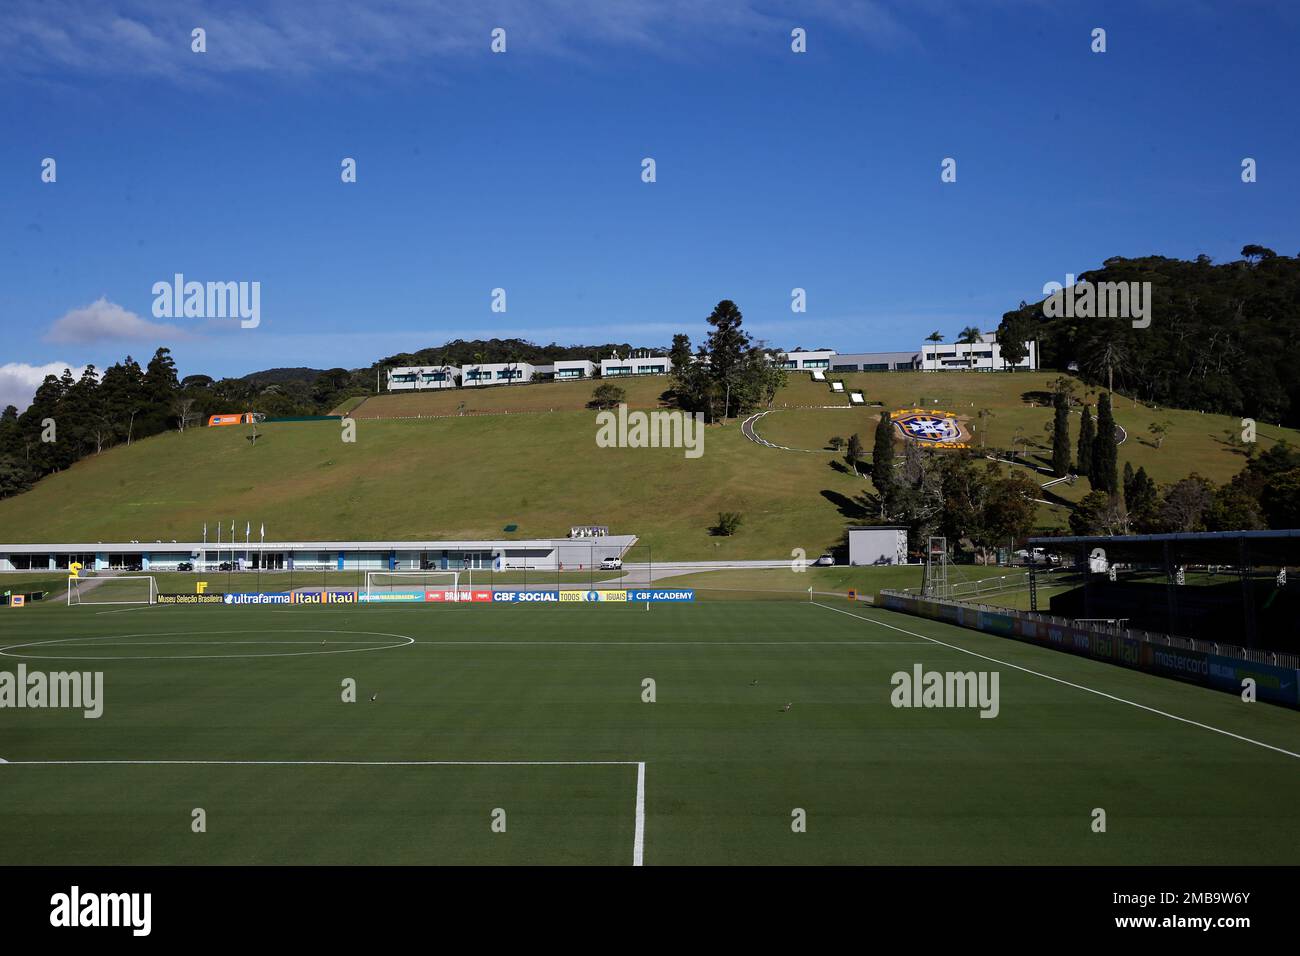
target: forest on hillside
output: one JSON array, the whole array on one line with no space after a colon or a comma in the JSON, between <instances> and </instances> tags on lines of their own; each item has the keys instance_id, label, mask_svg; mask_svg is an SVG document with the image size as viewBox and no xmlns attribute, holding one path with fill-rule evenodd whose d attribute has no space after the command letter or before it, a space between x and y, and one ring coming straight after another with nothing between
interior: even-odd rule
<instances>
[{"instance_id":1,"label":"forest on hillside","mask_svg":"<svg viewBox=\"0 0 1300 956\"><path fill-rule=\"evenodd\" d=\"M1242 416L1291 427L1300 425L1300 256L1289 257L1257 245L1247 245L1240 260L1216 265L1204 254L1191 261L1158 257L1107 259L1100 269L1078 275L1080 282L1151 282L1150 326L1136 329L1130 319L1047 317L1043 301L1006 312L998 329L999 342L1038 340L1042 367L1063 370L1077 366L1078 375L1094 385L1107 385L1150 404Z\"/></svg>"}]
</instances>

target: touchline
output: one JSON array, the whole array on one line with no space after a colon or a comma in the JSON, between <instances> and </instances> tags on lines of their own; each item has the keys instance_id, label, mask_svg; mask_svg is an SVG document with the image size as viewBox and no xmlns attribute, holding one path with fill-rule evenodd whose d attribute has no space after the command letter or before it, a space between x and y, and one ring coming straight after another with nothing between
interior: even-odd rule
<instances>
[{"instance_id":1,"label":"touchline","mask_svg":"<svg viewBox=\"0 0 1300 956\"><path fill-rule=\"evenodd\" d=\"M25 664L18 664L16 675L8 671L0 671L0 709L83 709L83 718L96 720L103 714L103 672L56 672L28 671Z\"/></svg>"}]
</instances>

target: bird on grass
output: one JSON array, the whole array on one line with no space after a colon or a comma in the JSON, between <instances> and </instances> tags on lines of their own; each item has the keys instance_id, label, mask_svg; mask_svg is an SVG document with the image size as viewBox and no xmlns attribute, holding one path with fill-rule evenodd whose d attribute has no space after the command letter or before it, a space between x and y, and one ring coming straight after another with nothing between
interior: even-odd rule
<instances>
[{"instance_id":1,"label":"bird on grass","mask_svg":"<svg viewBox=\"0 0 1300 956\"><path fill-rule=\"evenodd\" d=\"M783 708L783 712L787 712L792 708L792 703L787 702Z\"/></svg>"},{"instance_id":2,"label":"bird on grass","mask_svg":"<svg viewBox=\"0 0 1300 956\"><path fill-rule=\"evenodd\" d=\"M757 686L758 684L758 679L753 679L755 680L751 681L750 686Z\"/></svg>"},{"instance_id":3,"label":"bird on grass","mask_svg":"<svg viewBox=\"0 0 1300 956\"><path fill-rule=\"evenodd\" d=\"M370 701L374 703L377 699L378 694L376 693L371 696Z\"/></svg>"}]
</instances>

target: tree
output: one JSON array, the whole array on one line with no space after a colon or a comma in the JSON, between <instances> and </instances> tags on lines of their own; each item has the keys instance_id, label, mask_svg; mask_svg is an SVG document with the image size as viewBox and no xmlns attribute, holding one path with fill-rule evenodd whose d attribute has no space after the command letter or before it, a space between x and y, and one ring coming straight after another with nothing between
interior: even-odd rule
<instances>
[{"instance_id":1,"label":"tree","mask_svg":"<svg viewBox=\"0 0 1300 956\"><path fill-rule=\"evenodd\" d=\"M1168 420L1158 422L1153 422L1148 426L1148 430L1155 440L1155 449L1160 449L1169 432L1172 428L1172 422Z\"/></svg>"},{"instance_id":2,"label":"tree","mask_svg":"<svg viewBox=\"0 0 1300 956\"><path fill-rule=\"evenodd\" d=\"M1111 408L1110 393L1102 393L1098 403L1097 433L1093 446L1091 469L1089 477L1092 488L1110 494L1115 494L1118 490L1118 449L1116 439L1116 427Z\"/></svg>"},{"instance_id":3,"label":"tree","mask_svg":"<svg viewBox=\"0 0 1300 956\"><path fill-rule=\"evenodd\" d=\"M1130 522L1137 533L1153 533L1160 530L1159 510L1159 494L1154 482L1146 473L1144 467L1139 467L1134 474L1131 483L1124 488L1124 498Z\"/></svg>"},{"instance_id":4,"label":"tree","mask_svg":"<svg viewBox=\"0 0 1300 956\"><path fill-rule=\"evenodd\" d=\"M612 409L626 401L626 390L608 381L597 386L593 391L591 400L587 404L587 408L598 409Z\"/></svg>"},{"instance_id":5,"label":"tree","mask_svg":"<svg viewBox=\"0 0 1300 956\"><path fill-rule=\"evenodd\" d=\"M1248 244L1243 247L1241 251L1242 257L1253 264L1265 259L1270 259L1277 258L1277 254L1272 250L1261 245L1253 244Z\"/></svg>"},{"instance_id":6,"label":"tree","mask_svg":"<svg viewBox=\"0 0 1300 956\"><path fill-rule=\"evenodd\" d=\"M935 330L926 337L926 341L934 343L943 342L944 336L939 330Z\"/></svg>"},{"instance_id":7,"label":"tree","mask_svg":"<svg viewBox=\"0 0 1300 956\"><path fill-rule=\"evenodd\" d=\"M1107 391L1113 393L1114 374L1116 370L1124 370L1129 364L1129 350L1114 331L1102 331L1094 336L1087 350L1085 363L1095 374L1103 375L1107 384Z\"/></svg>"},{"instance_id":8,"label":"tree","mask_svg":"<svg viewBox=\"0 0 1300 956\"><path fill-rule=\"evenodd\" d=\"M1204 518L1206 530L1215 531L1260 530L1266 528L1266 522L1258 502L1239 487L1229 483L1215 489L1213 500L1209 509Z\"/></svg>"},{"instance_id":9,"label":"tree","mask_svg":"<svg viewBox=\"0 0 1300 956\"><path fill-rule=\"evenodd\" d=\"M996 417L992 409L986 407L981 409L977 412L978 428L981 449L986 447L987 429L987 420Z\"/></svg>"},{"instance_id":10,"label":"tree","mask_svg":"<svg viewBox=\"0 0 1300 956\"><path fill-rule=\"evenodd\" d=\"M733 375L738 371L745 353L750 345L750 337L742 329L743 315L732 300L720 300L706 321L713 328L708 337L708 352L712 376L720 385L724 393L723 418L731 416L731 392Z\"/></svg>"},{"instance_id":11,"label":"tree","mask_svg":"<svg viewBox=\"0 0 1300 956\"><path fill-rule=\"evenodd\" d=\"M1077 464L1078 473L1090 477L1092 472L1092 454L1096 436L1094 420L1089 407L1085 405L1082 410L1082 418L1077 447Z\"/></svg>"},{"instance_id":12,"label":"tree","mask_svg":"<svg viewBox=\"0 0 1300 956\"><path fill-rule=\"evenodd\" d=\"M871 477L877 493L881 497L882 507L894 477L894 427L890 413L883 410L875 430L873 448Z\"/></svg>"},{"instance_id":13,"label":"tree","mask_svg":"<svg viewBox=\"0 0 1300 956\"><path fill-rule=\"evenodd\" d=\"M831 449L838 452L840 449L845 447L846 443L845 439L839 436L835 436L830 439L828 444Z\"/></svg>"},{"instance_id":14,"label":"tree","mask_svg":"<svg viewBox=\"0 0 1300 956\"><path fill-rule=\"evenodd\" d=\"M1181 533L1203 531L1205 527L1204 519L1212 505L1214 497L1214 485L1194 473L1165 489L1159 508L1160 522L1166 532Z\"/></svg>"},{"instance_id":15,"label":"tree","mask_svg":"<svg viewBox=\"0 0 1300 956\"><path fill-rule=\"evenodd\" d=\"M1260 497L1260 506L1270 528L1277 529L1300 528L1300 468L1277 473L1269 477L1263 486Z\"/></svg>"},{"instance_id":16,"label":"tree","mask_svg":"<svg viewBox=\"0 0 1300 956\"><path fill-rule=\"evenodd\" d=\"M1091 535L1119 535L1127 533L1129 524L1128 515L1123 504L1117 496L1100 491L1091 491L1081 499L1069 516L1069 525L1073 534L1084 536Z\"/></svg>"},{"instance_id":17,"label":"tree","mask_svg":"<svg viewBox=\"0 0 1300 956\"><path fill-rule=\"evenodd\" d=\"M1056 477L1065 477L1070 473L1071 455L1069 428L1068 396L1062 391L1057 390L1053 395L1054 413L1052 428L1052 470Z\"/></svg>"},{"instance_id":18,"label":"tree","mask_svg":"<svg viewBox=\"0 0 1300 956\"><path fill-rule=\"evenodd\" d=\"M845 460L856 475L858 472L858 463L863 459L863 446L859 435L855 432L849 438L845 455Z\"/></svg>"},{"instance_id":19,"label":"tree","mask_svg":"<svg viewBox=\"0 0 1300 956\"><path fill-rule=\"evenodd\" d=\"M684 368L692 363L692 350L690 338L687 334L678 333L673 336L671 348L669 354L673 370Z\"/></svg>"},{"instance_id":20,"label":"tree","mask_svg":"<svg viewBox=\"0 0 1300 956\"><path fill-rule=\"evenodd\" d=\"M1032 328L1027 319L1018 312L1005 313L996 333L996 339L1005 368L1012 369L1029 356L1029 350L1026 343L1032 336ZM1022 303L1022 309L1026 306Z\"/></svg>"},{"instance_id":21,"label":"tree","mask_svg":"<svg viewBox=\"0 0 1300 956\"><path fill-rule=\"evenodd\" d=\"M992 541L1018 540L1028 535L1032 529L1037 510L1038 485L1022 471L1012 470L1004 477L997 477L992 480L985 509L984 524ZM997 475L996 464L990 463L990 475Z\"/></svg>"}]
</instances>

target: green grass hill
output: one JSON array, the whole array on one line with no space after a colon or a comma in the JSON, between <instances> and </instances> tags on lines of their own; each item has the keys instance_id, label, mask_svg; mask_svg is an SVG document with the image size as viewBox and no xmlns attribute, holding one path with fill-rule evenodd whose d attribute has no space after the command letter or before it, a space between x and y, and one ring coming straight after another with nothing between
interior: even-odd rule
<instances>
[{"instance_id":1,"label":"green grass hill","mask_svg":"<svg viewBox=\"0 0 1300 956\"><path fill-rule=\"evenodd\" d=\"M255 445L246 427L189 429L111 449L39 482L32 491L0 502L0 542L194 540L205 522L266 523L268 537L276 540L501 537L504 525L515 522L519 538L561 536L575 523L602 523L618 533L637 533L658 560L785 558L798 546L813 555L839 543L844 526L866 518L852 499L871 484L848 473L826 446L831 437L859 433L868 449L879 409L847 406L847 398L802 375L794 375L758 428L763 438L801 451L766 448L743 438L739 421L707 428L703 457L688 460L680 449L598 449L594 413L584 408L593 383L558 383L370 398L356 407L356 443L344 443L339 422L265 424ZM1018 428L1045 449L1050 408L1031 403L1057 373L865 373L841 377L889 409L925 404L974 417L979 408L993 409L984 439L991 446L1008 447ZM1245 458L1222 439L1233 418L1175 410L1154 410L1117 397L1115 418L1129 433L1119 457L1145 467L1157 481L1173 481L1194 470L1218 482L1241 469ZM652 408L668 382L663 379L637 379L624 383L632 407ZM709 534L720 510L741 511L745 522L731 538ZM1262 446L1284 437L1300 445L1300 433L1260 424ZM1152 421L1171 421L1168 439L1158 450L1145 430ZM1063 525L1068 508L1044 506L1039 518L1044 527ZM1083 479L1061 496L1074 501L1088 491Z\"/></svg>"}]
</instances>

